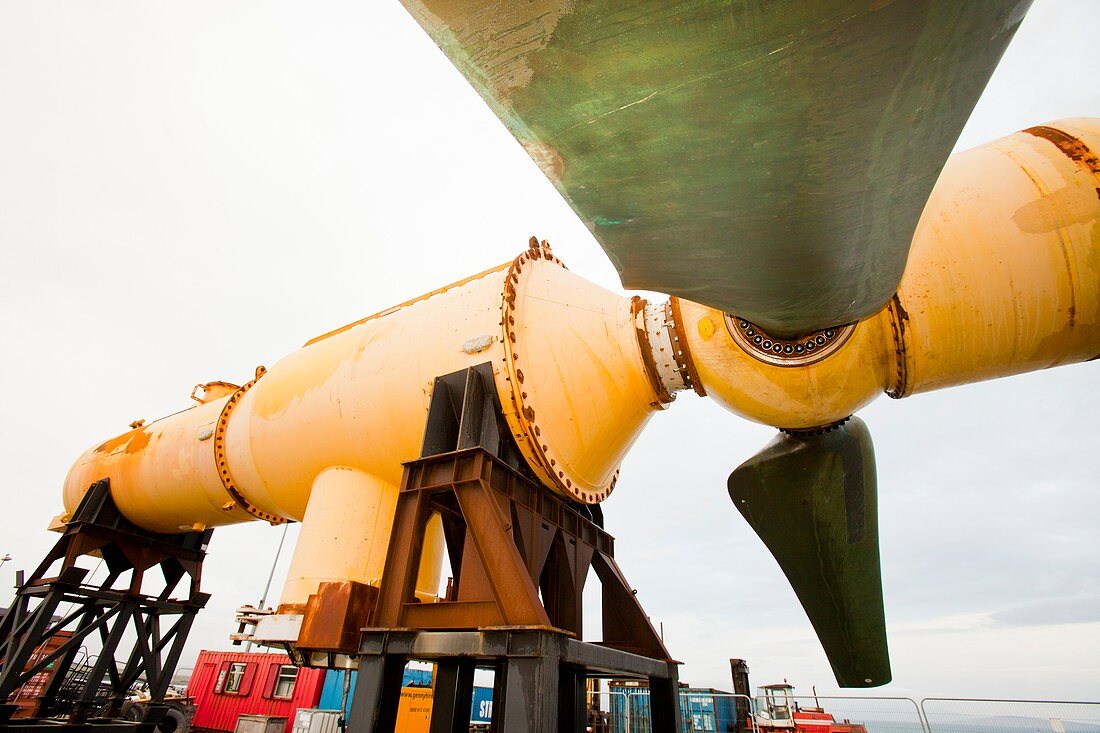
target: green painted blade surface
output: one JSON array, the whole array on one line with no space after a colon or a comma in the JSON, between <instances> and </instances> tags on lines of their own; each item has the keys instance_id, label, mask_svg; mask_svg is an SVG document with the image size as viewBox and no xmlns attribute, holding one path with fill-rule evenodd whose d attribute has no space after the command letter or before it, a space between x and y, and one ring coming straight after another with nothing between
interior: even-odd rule
<instances>
[{"instance_id":1,"label":"green painted blade surface","mask_svg":"<svg viewBox=\"0 0 1100 733\"><path fill-rule=\"evenodd\" d=\"M792 334L850 322L879 310L897 289L914 229L934 181L1030 0L493 0L401 0L500 117L595 234L629 287L662 291L733 312L777 334Z\"/></svg>"},{"instance_id":2,"label":"green painted blade surface","mask_svg":"<svg viewBox=\"0 0 1100 733\"><path fill-rule=\"evenodd\" d=\"M818 635L839 684L844 687L871 687L886 684L891 678L885 626L878 543L876 473L872 442L865 424L855 417L843 426L821 436L780 436L732 473L727 484L733 502L777 560L796 593Z\"/></svg>"}]
</instances>

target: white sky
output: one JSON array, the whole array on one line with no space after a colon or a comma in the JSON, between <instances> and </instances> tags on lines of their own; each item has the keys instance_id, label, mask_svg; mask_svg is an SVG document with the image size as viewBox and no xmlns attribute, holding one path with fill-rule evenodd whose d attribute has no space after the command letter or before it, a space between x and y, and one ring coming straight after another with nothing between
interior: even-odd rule
<instances>
[{"instance_id":1,"label":"white sky","mask_svg":"<svg viewBox=\"0 0 1100 733\"><path fill-rule=\"evenodd\" d=\"M549 240L570 269L613 289L620 287L606 256L522 150L396 2L3 2L0 6L0 380L2 386L0 551L16 558L0 570L0 604L8 601L14 569L33 567L56 538L43 528L59 509L61 481L77 454L139 418L152 419L187 406L191 385L215 379L245 382L257 364L270 365L314 335L513 257L532 233ZM881 399L861 414L874 430L879 461L882 554L895 681L883 694L1097 699L1100 682L1100 558L1096 366L1092 363L895 401ZM824 656L781 572L728 501L727 473L771 438L772 430L742 421L707 401L684 394L668 413L655 418L624 465L619 487L605 508L621 564L693 685L730 688L728 657L748 658L754 684L788 679L806 692L834 687ZM1099 4L1094 0L1038 0L962 137L963 148L1060 116L1100 115ZM187 664L200 647L225 648L235 607L260 596L280 530L253 525L216 530L203 584L215 596L195 626Z\"/></svg>"}]
</instances>

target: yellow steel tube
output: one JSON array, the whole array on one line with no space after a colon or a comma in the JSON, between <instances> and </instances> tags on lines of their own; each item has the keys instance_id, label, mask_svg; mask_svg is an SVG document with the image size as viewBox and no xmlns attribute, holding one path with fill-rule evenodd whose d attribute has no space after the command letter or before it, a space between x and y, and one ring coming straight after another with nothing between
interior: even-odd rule
<instances>
[{"instance_id":1,"label":"yellow steel tube","mask_svg":"<svg viewBox=\"0 0 1100 733\"><path fill-rule=\"evenodd\" d=\"M922 217L898 297L894 322L899 325L897 345L899 372L894 389L898 396L1091 359L1100 354L1100 161L1100 119L1073 119L1039 126L954 156L942 174Z\"/></svg>"},{"instance_id":2,"label":"yellow steel tube","mask_svg":"<svg viewBox=\"0 0 1100 733\"><path fill-rule=\"evenodd\" d=\"M227 466L235 485L248 502L273 516L302 521L314 479L329 466L348 466L366 471L393 486L400 482L401 461L417 457L433 377L502 356L498 337L482 353L466 354L461 344L473 336L498 333L504 267L480 277L442 291L433 297L318 340L284 358L243 394L228 416L224 440ZM219 477L214 454L218 418L230 397L165 417L141 428L141 441L114 439L83 454L65 482L66 509L71 512L92 480L110 476L114 501L131 521L154 531L170 532L199 521L212 527L252 518L237 506L222 510L233 501ZM437 349L430 360L421 358L420 351L428 344Z\"/></svg>"},{"instance_id":3,"label":"yellow steel tube","mask_svg":"<svg viewBox=\"0 0 1100 733\"><path fill-rule=\"evenodd\" d=\"M361 470L392 486L400 483L401 462L418 457L434 377L486 362L491 362L504 413L522 452L549 485L580 501L598 501L610 491L619 462L650 415L659 409L659 400L645 373L631 302L566 271L548 252L535 248L513 262L398 309L335 331L286 357L256 380L250 388L159 420L88 451L77 462L66 481L65 506L71 512L91 481L110 476L116 503L129 519L152 530L170 532L199 523L212 526L247 520L240 503L272 518L303 519L315 477L331 466L345 466ZM235 506L218 471L228 474L241 499ZM223 441L226 466L216 466L214 446ZM218 436L219 415L225 425L224 437Z\"/></svg>"},{"instance_id":4,"label":"yellow steel tube","mask_svg":"<svg viewBox=\"0 0 1100 733\"><path fill-rule=\"evenodd\" d=\"M490 362L505 417L521 451L547 484L579 501L599 501L612 489L620 460L660 401L645 373L631 302L568 272L545 247L535 246L511 263L315 339L239 390L142 427L85 453L70 472L65 489L66 509L72 511L86 487L99 478L110 477L115 502L129 519L150 530L172 532L262 518L272 521L299 520L304 524L282 603L300 607L323 580L346 579L375 584L381 574L403 462L419 456L434 377ZM418 587L426 598L438 588L442 538L437 522L430 526ZM597 410L599 419L588 419L585 410Z\"/></svg>"},{"instance_id":5,"label":"yellow steel tube","mask_svg":"<svg viewBox=\"0 0 1100 733\"><path fill-rule=\"evenodd\" d=\"M321 582L353 581L378 586L384 567L390 528L399 490L397 486L385 482L360 470L343 466L333 466L322 471L313 482L302 526L282 594L279 606L303 608ZM416 592L424 600L434 599L439 585L442 545L441 523L436 519L429 523Z\"/></svg>"},{"instance_id":6,"label":"yellow steel tube","mask_svg":"<svg viewBox=\"0 0 1100 733\"><path fill-rule=\"evenodd\" d=\"M397 500L398 488L360 470L344 466L333 466L323 470L313 482L301 529L283 590L280 606L304 606L321 582L347 580L377 585L382 573L387 549L388 528L379 525L393 515Z\"/></svg>"},{"instance_id":7,"label":"yellow steel tube","mask_svg":"<svg viewBox=\"0 0 1100 733\"><path fill-rule=\"evenodd\" d=\"M504 313L504 350L508 389L500 391L511 398L504 411L529 465L544 481L572 499L588 504L604 500L615 486L619 464L650 417L662 407L654 386L647 377L639 342L639 315L631 300L592 285L588 281L564 271L556 260L535 259L517 263L508 282Z\"/></svg>"},{"instance_id":8,"label":"yellow steel tube","mask_svg":"<svg viewBox=\"0 0 1100 733\"><path fill-rule=\"evenodd\" d=\"M91 483L103 478L110 479L113 499L130 521L151 530L170 533L188 530L196 525L213 526L248 521L254 518L238 506L230 504L231 500L219 478L214 455L214 436L219 416L230 398L226 395L134 429L91 448L78 459L66 478L63 497L67 513L71 513Z\"/></svg>"},{"instance_id":9,"label":"yellow steel tube","mask_svg":"<svg viewBox=\"0 0 1100 733\"><path fill-rule=\"evenodd\" d=\"M707 306L680 300L678 304L683 321L681 327L702 385L707 394L732 412L752 420L779 427L800 429L826 425L851 415L889 387L893 371L888 322L883 312L858 324L843 348L823 360L806 366L780 366L760 361L735 343L723 313Z\"/></svg>"}]
</instances>

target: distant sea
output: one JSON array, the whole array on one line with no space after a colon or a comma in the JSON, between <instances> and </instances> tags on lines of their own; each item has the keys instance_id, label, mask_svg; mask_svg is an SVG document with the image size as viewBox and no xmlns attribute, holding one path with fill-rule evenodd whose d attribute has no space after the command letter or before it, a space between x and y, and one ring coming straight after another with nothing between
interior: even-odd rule
<instances>
[{"instance_id":1,"label":"distant sea","mask_svg":"<svg viewBox=\"0 0 1100 733\"><path fill-rule=\"evenodd\" d=\"M956 722L940 722L933 719L928 720L931 733L1100 733L1100 722L1077 721L1058 718L1054 720L1017 716L1002 716L986 719ZM918 724L909 722L864 720L854 721L863 723L869 733L924 733Z\"/></svg>"}]
</instances>

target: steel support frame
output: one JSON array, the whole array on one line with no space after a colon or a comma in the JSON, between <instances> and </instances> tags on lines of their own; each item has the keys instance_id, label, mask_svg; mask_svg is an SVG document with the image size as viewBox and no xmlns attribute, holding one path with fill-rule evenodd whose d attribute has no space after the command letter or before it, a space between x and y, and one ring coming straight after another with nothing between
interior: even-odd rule
<instances>
[{"instance_id":1,"label":"steel support frame","mask_svg":"<svg viewBox=\"0 0 1100 733\"><path fill-rule=\"evenodd\" d=\"M43 725L107 731L151 727L163 717L166 708L157 704L166 693L196 614L210 596L199 591L202 564L211 530L194 531L177 535L165 535L141 530L123 517L111 499L109 482L105 479L92 485L50 553L19 589L9 613L0 624L0 701L7 701L22 685L49 668L53 671L35 718L12 719L16 705L0 704L0 731L40 729ZM139 680L145 682L151 702L144 720L136 722L117 721L121 706ZM86 554L101 558L109 573L101 583L86 583L88 571L75 563ZM93 638L101 649L94 663L77 671L74 666L79 651ZM154 596L142 593L146 571L159 568L164 580L163 591ZM127 630L134 630L133 646L118 659ZM64 639L47 653L46 649L53 638ZM183 598L171 597L180 588Z\"/></svg>"},{"instance_id":2,"label":"steel support frame","mask_svg":"<svg viewBox=\"0 0 1100 733\"><path fill-rule=\"evenodd\" d=\"M586 684L588 677L629 677L649 679L654 733L680 733L676 666L614 559L614 539L592 519L599 514L569 501L539 483L523 465L502 420L490 363L435 379L421 458L406 463L378 599L359 645L359 676L351 714L352 733L389 733L395 725L403 668L411 658L438 664L430 733L467 733L474 668L489 667L496 671L493 710L494 732L585 731L586 721ZM441 518L453 579L447 597L436 603L422 603L415 597L416 581L428 523L435 514ZM599 644L580 642L583 589L590 570L594 570L602 586L603 641Z\"/></svg>"},{"instance_id":3,"label":"steel support frame","mask_svg":"<svg viewBox=\"0 0 1100 733\"><path fill-rule=\"evenodd\" d=\"M614 539L564 501L481 448L474 447L407 462L378 600L370 619L373 628L409 628L427 630L458 630L505 626L559 630L580 638L583 588L591 567L602 585L603 644L610 647L663 660L671 658L614 558ZM430 605L418 602L414 591L427 523L435 512L441 515L454 577L451 597Z\"/></svg>"},{"instance_id":4,"label":"steel support frame","mask_svg":"<svg viewBox=\"0 0 1100 733\"><path fill-rule=\"evenodd\" d=\"M677 661L655 659L573 639L558 630L501 628L472 631L413 631L405 629L365 629L361 637L358 678L349 719L349 733L389 733L395 726L403 668L410 659L437 664L430 733L468 733L471 696L474 668L492 668L495 672L492 733L582 733L587 727L586 682L589 678L637 678L649 681L653 733L680 733Z\"/></svg>"}]
</instances>

